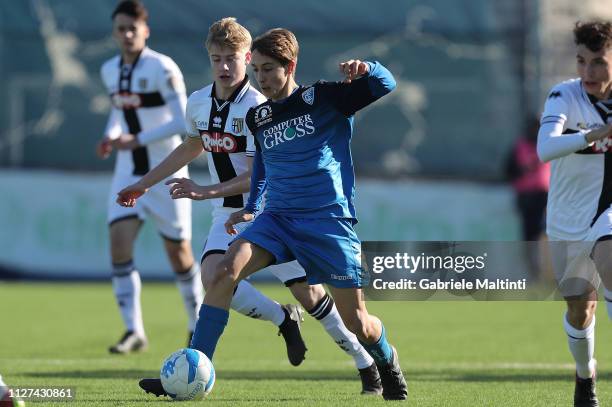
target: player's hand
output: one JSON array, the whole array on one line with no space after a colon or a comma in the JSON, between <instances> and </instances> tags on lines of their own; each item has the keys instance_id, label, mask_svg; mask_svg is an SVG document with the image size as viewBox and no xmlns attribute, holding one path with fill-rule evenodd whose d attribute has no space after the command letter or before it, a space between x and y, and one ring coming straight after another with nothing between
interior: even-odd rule
<instances>
[{"instance_id":1,"label":"player's hand","mask_svg":"<svg viewBox=\"0 0 612 407\"><path fill-rule=\"evenodd\" d=\"M586 133L586 140L590 143L596 141L602 140L609 137L612 137L612 124L608 124L604 126Z\"/></svg>"},{"instance_id":2,"label":"player's hand","mask_svg":"<svg viewBox=\"0 0 612 407\"><path fill-rule=\"evenodd\" d=\"M141 146L136 136L132 134L122 134L117 138L112 141L112 146L118 150L133 150Z\"/></svg>"},{"instance_id":3,"label":"player's hand","mask_svg":"<svg viewBox=\"0 0 612 407\"><path fill-rule=\"evenodd\" d=\"M113 149L111 140L105 137L96 145L96 153L99 158L103 159L107 159L110 155Z\"/></svg>"},{"instance_id":4,"label":"player's hand","mask_svg":"<svg viewBox=\"0 0 612 407\"><path fill-rule=\"evenodd\" d=\"M365 62L358 60L351 60L346 61L339 64L340 72L345 76L344 83L349 83L353 80L358 78L368 73L369 71L369 65Z\"/></svg>"},{"instance_id":5,"label":"player's hand","mask_svg":"<svg viewBox=\"0 0 612 407\"><path fill-rule=\"evenodd\" d=\"M197 185L193 180L186 178L173 178L166 181L165 184L170 186L169 192L173 200L176 199L186 198L194 200L204 200L214 198L214 191L210 187Z\"/></svg>"},{"instance_id":6,"label":"player's hand","mask_svg":"<svg viewBox=\"0 0 612 407\"><path fill-rule=\"evenodd\" d=\"M116 202L120 205L126 207L131 207L135 206L137 199L146 193L148 189L141 185L137 182L129 186L118 192Z\"/></svg>"},{"instance_id":7,"label":"player's hand","mask_svg":"<svg viewBox=\"0 0 612 407\"><path fill-rule=\"evenodd\" d=\"M228 219L225 223L226 232L231 235L235 235L238 233L234 227L236 224L244 222L250 222L255 218L254 214L243 209L243 210L238 211L231 214Z\"/></svg>"}]
</instances>

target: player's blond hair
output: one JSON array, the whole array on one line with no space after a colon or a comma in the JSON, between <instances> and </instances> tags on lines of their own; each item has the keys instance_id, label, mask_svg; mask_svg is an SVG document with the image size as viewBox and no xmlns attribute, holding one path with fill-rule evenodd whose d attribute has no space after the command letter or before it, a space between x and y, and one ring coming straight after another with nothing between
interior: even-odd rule
<instances>
[{"instance_id":1,"label":"player's blond hair","mask_svg":"<svg viewBox=\"0 0 612 407\"><path fill-rule=\"evenodd\" d=\"M299 50L298 42L294 34L289 30L282 28L276 28L270 30L259 36L254 40L251 49L253 51L257 50L261 54L277 60L281 65L286 66L289 62L293 61L297 62Z\"/></svg>"},{"instance_id":2,"label":"player's blond hair","mask_svg":"<svg viewBox=\"0 0 612 407\"><path fill-rule=\"evenodd\" d=\"M213 23L210 27L205 43L206 48L209 52L212 45L229 48L233 50L237 50L250 49L252 38L248 30L237 22L236 18L232 17L227 17Z\"/></svg>"}]
</instances>

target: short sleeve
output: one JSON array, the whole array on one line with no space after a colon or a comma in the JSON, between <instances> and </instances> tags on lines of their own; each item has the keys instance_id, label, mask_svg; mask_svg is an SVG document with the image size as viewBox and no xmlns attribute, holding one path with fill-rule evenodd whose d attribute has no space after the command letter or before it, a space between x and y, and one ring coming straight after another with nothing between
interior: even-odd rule
<instances>
[{"instance_id":1,"label":"short sleeve","mask_svg":"<svg viewBox=\"0 0 612 407\"><path fill-rule=\"evenodd\" d=\"M191 96L187 102L186 108L185 119L185 130L188 137L199 137L200 135L196 126L195 122L193 118L193 100Z\"/></svg>"}]
</instances>

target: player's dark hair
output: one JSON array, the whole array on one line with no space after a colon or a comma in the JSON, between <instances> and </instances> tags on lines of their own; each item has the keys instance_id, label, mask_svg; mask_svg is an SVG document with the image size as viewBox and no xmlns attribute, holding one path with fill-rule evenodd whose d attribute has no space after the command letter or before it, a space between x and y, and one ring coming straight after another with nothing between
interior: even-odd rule
<instances>
[{"instance_id":1,"label":"player's dark hair","mask_svg":"<svg viewBox=\"0 0 612 407\"><path fill-rule=\"evenodd\" d=\"M576 45L585 45L591 52L598 52L605 48L612 46L612 23L605 21L592 21L584 22L578 21L575 25L573 32L574 34L574 40Z\"/></svg>"},{"instance_id":2,"label":"player's dark hair","mask_svg":"<svg viewBox=\"0 0 612 407\"><path fill-rule=\"evenodd\" d=\"M125 0L120 2L114 10L111 19L115 20L114 19L117 14L124 14L139 20L148 21L148 11L140 1L136 0Z\"/></svg>"},{"instance_id":3,"label":"player's dark hair","mask_svg":"<svg viewBox=\"0 0 612 407\"><path fill-rule=\"evenodd\" d=\"M257 51L263 55L267 56L276 60L282 65L285 66L291 61L297 61L299 46L295 35L289 30L282 28L276 28L270 30L259 36L253 41L251 48L252 51Z\"/></svg>"}]
</instances>

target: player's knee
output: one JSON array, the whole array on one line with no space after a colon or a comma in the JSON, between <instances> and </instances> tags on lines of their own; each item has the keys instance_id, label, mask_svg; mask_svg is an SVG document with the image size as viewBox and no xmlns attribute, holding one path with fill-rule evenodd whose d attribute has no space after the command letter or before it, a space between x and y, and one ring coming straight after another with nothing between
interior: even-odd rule
<instances>
[{"instance_id":1,"label":"player's knee","mask_svg":"<svg viewBox=\"0 0 612 407\"><path fill-rule=\"evenodd\" d=\"M189 269L194 265L194 260L190 253L186 253L181 251L176 251L178 252L168 253L168 257L174 271L179 273L187 269Z\"/></svg>"},{"instance_id":2,"label":"player's knee","mask_svg":"<svg viewBox=\"0 0 612 407\"><path fill-rule=\"evenodd\" d=\"M238 278L239 274L237 270L229 263L222 260L215 268L213 273L209 273L207 285L209 290L212 290L226 288L232 288L236 286L238 282Z\"/></svg>"},{"instance_id":3,"label":"player's knee","mask_svg":"<svg viewBox=\"0 0 612 407\"><path fill-rule=\"evenodd\" d=\"M116 239L111 241L110 249L111 251L111 256L113 263L122 263L128 261L132 258L132 248L133 242L129 241L125 239Z\"/></svg>"},{"instance_id":4,"label":"player's knee","mask_svg":"<svg viewBox=\"0 0 612 407\"><path fill-rule=\"evenodd\" d=\"M585 327L589 324L593 317L595 313L597 302L595 301L568 301L568 306L567 317L568 321L572 326L577 327Z\"/></svg>"},{"instance_id":5,"label":"player's knee","mask_svg":"<svg viewBox=\"0 0 612 407\"><path fill-rule=\"evenodd\" d=\"M179 242L170 242L166 241L166 249L167 255L172 267L175 272L181 272L181 271L192 267L194 261L190 246L188 240L183 240Z\"/></svg>"}]
</instances>

